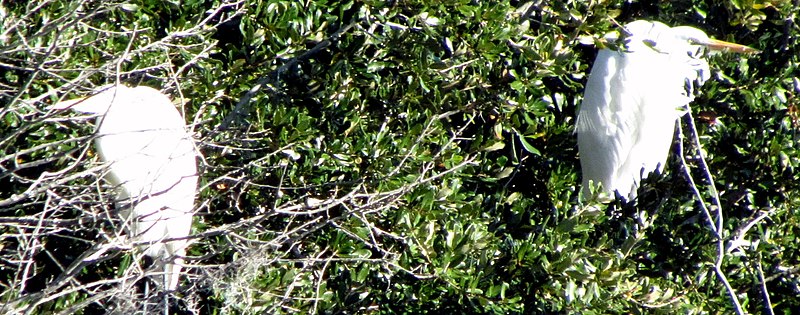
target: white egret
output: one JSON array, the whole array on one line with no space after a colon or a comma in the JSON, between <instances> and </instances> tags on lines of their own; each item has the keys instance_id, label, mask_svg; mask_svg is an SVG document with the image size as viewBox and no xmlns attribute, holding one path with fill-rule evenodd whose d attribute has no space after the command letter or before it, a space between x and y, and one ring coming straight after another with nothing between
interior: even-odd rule
<instances>
[{"instance_id":1,"label":"white egret","mask_svg":"<svg viewBox=\"0 0 800 315\"><path fill-rule=\"evenodd\" d=\"M54 109L70 109L81 112L99 114L95 146L100 158L109 166L104 178L115 187L117 207L125 221L130 240L148 243L140 248L164 267L163 284L169 290L176 290L187 245L186 238L190 233L197 182L196 154L191 136L187 131L184 120L168 97L153 88L142 86L132 88L120 85L109 87L97 94L90 97L61 102L53 106ZM164 241L174 238L185 238L181 240Z\"/></svg>"},{"instance_id":2,"label":"white egret","mask_svg":"<svg viewBox=\"0 0 800 315\"><path fill-rule=\"evenodd\" d=\"M576 127L583 177L583 195L590 199L589 186L591 182L613 198L615 191L628 200L636 198L640 181L654 171L663 171L672 141L676 123L685 112L685 106L694 99L695 92L709 77L708 63L703 59L706 50L724 50L743 53L758 51L747 46L711 39L702 31L692 27L682 26L671 28L662 23L640 20L625 25L621 42L616 33L605 37L606 42L620 44L618 51L608 48L600 50L590 73L576 123Z\"/></svg>"}]
</instances>

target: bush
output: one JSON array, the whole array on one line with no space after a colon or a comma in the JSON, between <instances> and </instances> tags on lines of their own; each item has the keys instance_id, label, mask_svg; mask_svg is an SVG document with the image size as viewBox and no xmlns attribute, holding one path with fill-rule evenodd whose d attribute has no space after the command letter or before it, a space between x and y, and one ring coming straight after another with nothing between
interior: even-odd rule
<instances>
[{"instance_id":1,"label":"bush","mask_svg":"<svg viewBox=\"0 0 800 315\"><path fill-rule=\"evenodd\" d=\"M30 3L4 2L0 7L0 95L3 101L0 130L0 246L3 313L147 313L145 301L163 299L143 278L154 272L122 236L102 169L90 140L93 129L90 117L47 110L48 105L115 81L158 88L171 96L197 136L202 174L188 267L179 291L174 293L169 313L584 313L674 313L789 312L800 307L797 261L798 207L797 99L798 31L792 19L800 9L786 3L759 1L534 2L430 1L90 1L56 0ZM643 18L700 28L715 38L739 42L764 51L750 56L722 54L709 57L714 74L692 106L700 140L720 198L716 204L689 138L682 147L704 202L697 201L673 152L666 174L649 179L637 205L578 201L580 173L573 127L584 84L596 52L595 41L621 24Z\"/></svg>"}]
</instances>

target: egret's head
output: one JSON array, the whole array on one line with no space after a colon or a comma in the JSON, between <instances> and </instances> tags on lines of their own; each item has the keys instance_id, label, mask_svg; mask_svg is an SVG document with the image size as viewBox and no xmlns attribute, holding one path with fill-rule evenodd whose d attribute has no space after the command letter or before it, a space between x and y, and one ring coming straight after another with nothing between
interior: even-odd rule
<instances>
[{"instance_id":1,"label":"egret's head","mask_svg":"<svg viewBox=\"0 0 800 315\"><path fill-rule=\"evenodd\" d=\"M755 53L759 51L746 46L728 42L712 39L704 32L696 28L687 26L670 27L662 23L654 21L639 20L626 24L623 30L626 48L630 51L638 51L642 49L652 49L658 52L670 54L677 53L687 53L690 57L695 58L701 57L707 51L727 51L741 53Z\"/></svg>"},{"instance_id":2,"label":"egret's head","mask_svg":"<svg viewBox=\"0 0 800 315\"><path fill-rule=\"evenodd\" d=\"M631 52L654 51L667 54L676 53L688 52L690 56L695 57L701 56L705 50L704 46L695 44L708 41L708 36L702 31L693 27L683 26L672 28L662 23L654 21L638 20L625 25L621 31L623 34L624 43L626 50Z\"/></svg>"}]
</instances>

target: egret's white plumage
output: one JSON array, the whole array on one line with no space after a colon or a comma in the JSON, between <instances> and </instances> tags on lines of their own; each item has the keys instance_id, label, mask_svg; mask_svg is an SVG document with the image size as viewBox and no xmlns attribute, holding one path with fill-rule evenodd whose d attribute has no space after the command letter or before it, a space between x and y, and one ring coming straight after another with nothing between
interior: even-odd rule
<instances>
[{"instance_id":1,"label":"egret's white plumage","mask_svg":"<svg viewBox=\"0 0 800 315\"><path fill-rule=\"evenodd\" d=\"M145 254L154 258L164 266L164 283L169 290L174 290L177 286L188 240L162 241L175 238L186 238L190 233L197 182L196 154L191 136L187 131L184 120L167 96L152 88L143 86L133 88L121 85L112 86L93 96L87 98L62 102L55 105L55 109L70 108L77 111L98 114L98 127L95 145L100 158L108 164L108 172L104 177L115 187L117 206L123 216L129 234L134 241L149 243L141 247Z\"/></svg>"},{"instance_id":2,"label":"egret's white plumage","mask_svg":"<svg viewBox=\"0 0 800 315\"><path fill-rule=\"evenodd\" d=\"M588 78L576 125L583 178L583 195L589 197L589 182L602 186L602 191L613 197L615 191L630 201L636 197L640 181L654 171L663 171L673 137L676 121L684 114L685 106L694 99L694 89L701 86L709 77L709 65L703 58L706 49L750 52L755 50L745 46L710 39L705 33L695 28L683 26L671 28L659 22L638 20L624 26L624 36L620 42L618 35L610 35L605 38L609 43L620 43L619 50L605 49L600 50Z\"/></svg>"}]
</instances>

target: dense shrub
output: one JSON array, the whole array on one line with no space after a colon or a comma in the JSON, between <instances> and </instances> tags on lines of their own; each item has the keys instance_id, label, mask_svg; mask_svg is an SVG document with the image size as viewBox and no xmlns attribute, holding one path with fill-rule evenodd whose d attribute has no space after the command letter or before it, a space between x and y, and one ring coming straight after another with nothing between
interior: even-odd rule
<instances>
[{"instance_id":1,"label":"dense shrub","mask_svg":"<svg viewBox=\"0 0 800 315\"><path fill-rule=\"evenodd\" d=\"M24 2L4 1L0 7L0 228L0 313L70 313L145 312L143 301L161 297L145 287L143 275L152 272L120 234L108 188L90 140L94 128L89 117L47 110L57 100L87 94L96 86L115 82L156 87L171 95L195 133L203 156L200 193L187 273L172 303L171 313L430 313L729 313L734 311L787 313L800 307L798 283L798 162L798 28L794 20L800 8L782 1L563 1L559 2L427 1L97 1L53 0ZM738 42L764 51L755 56L710 55L714 75L692 106L700 142L720 197L716 204L690 137L681 148L704 202L697 201L674 152L664 175L648 180L637 205L579 202L580 169L573 128L585 81L596 52L597 39L621 24L641 18L700 28L714 38Z\"/></svg>"}]
</instances>

